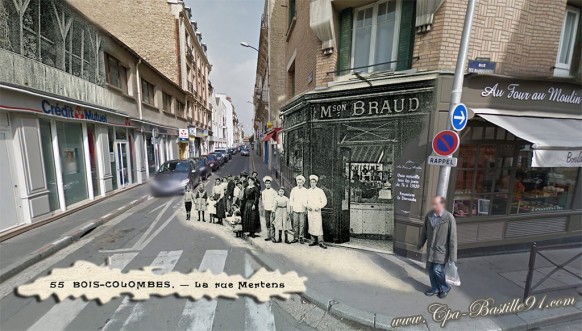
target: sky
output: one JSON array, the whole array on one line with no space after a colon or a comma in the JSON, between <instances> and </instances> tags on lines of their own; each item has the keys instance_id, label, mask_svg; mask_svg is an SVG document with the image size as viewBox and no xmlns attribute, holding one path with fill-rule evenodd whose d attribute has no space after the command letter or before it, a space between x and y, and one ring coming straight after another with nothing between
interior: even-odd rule
<instances>
[{"instance_id":1,"label":"sky","mask_svg":"<svg viewBox=\"0 0 582 331\"><path fill-rule=\"evenodd\" d=\"M207 54L212 67L210 78L216 93L222 93L231 96L239 121L243 123L245 135L251 134L254 106L246 101L252 102L255 78L257 58L257 52L250 48L244 48L239 43L244 41L258 49L261 16L263 12L264 0L185 0L186 5L192 7L192 19L198 22L198 29L202 34L202 42L207 44L208 48Z\"/></svg>"}]
</instances>

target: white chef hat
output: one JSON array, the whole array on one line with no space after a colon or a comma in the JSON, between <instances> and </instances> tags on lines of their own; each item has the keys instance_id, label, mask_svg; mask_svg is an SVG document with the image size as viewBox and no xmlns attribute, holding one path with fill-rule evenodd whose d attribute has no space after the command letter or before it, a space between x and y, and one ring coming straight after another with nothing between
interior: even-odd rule
<instances>
[{"instance_id":1,"label":"white chef hat","mask_svg":"<svg viewBox=\"0 0 582 331\"><path fill-rule=\"evenodd\" d=\"M269 181L271 182L273 181L271 176L266 176L263 178L263 182Z\"/></svg>"},{"instance_id":2,"label":"white chef hat","mask_svg":"<svg viewBox=\"0 0 582 331\"><path fill-rule=\"evenodd\" d=\"M309 178L311 180L315 180L317 182L319 178L318 176L314 175L310 175Z\"/></svg>"},{"instance_id":3,"label":"white chef hat","mask_svg":"<svg viewBox=\"0 0 582 331\"><path fill-rule=\"evenodd\" d=\"M297 177L296 175L296 180L301 180L305 181L305 177L302 175L298 175Z\"/></svg>"}]
</instances>

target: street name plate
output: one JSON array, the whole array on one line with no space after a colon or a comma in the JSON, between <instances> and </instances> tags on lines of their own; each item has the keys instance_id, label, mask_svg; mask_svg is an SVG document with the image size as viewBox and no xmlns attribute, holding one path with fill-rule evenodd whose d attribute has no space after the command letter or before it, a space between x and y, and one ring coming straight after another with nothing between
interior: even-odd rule
<instances>
[{"instance_id":1,"label":"street name plate","mask_svg":"<svg viewBox=\"0 0 582 331\"><path fill-rule=\"evenodd\" d=\"M456 167L457 165L457 158L453 157L432 156L432 155L428 157L428 162L427 160L428 165L447 166L452 167Z\"/></svg>"}]
</instances>

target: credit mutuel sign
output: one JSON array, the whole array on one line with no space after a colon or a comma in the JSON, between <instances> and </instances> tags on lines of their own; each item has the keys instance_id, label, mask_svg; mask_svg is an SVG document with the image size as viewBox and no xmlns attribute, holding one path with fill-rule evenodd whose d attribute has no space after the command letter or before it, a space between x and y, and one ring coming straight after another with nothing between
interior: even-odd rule
<instances>
[{"instance_id":1,"label":"credit mutuel sign","mask_svg":"<svg viewBox=\"0 0 582 331\"><path fill-rule=\"evenodd\" d=\"M428 110L431 103L431 93L430 92L419 93L400 95L394 95L380 96L368 98L358 98L357 96L352 99L339 101L316 104L314 108L314 119L323 120L374 117L382 117L407 114L424 111Z\"/></svg>"}]
</instances>

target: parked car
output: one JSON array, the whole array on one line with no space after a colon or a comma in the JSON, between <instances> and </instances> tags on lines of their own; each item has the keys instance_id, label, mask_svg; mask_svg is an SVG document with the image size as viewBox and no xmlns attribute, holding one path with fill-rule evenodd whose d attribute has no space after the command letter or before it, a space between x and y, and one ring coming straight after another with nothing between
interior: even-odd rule
<instances>
[{"instance_id":1,"label":"parked car","mask_svg":"<svg viewBox=\"0 0 582 331\"><path fill-rule=\"evenodd\" d=\"M191 160L172 160L163 163L157 171L150 183L150 191L153 196L172 195L178 193L183 194L187 185L197 185L200 181L200 177L196 170L196 164Z\"/></svg>"},{"instance_id":2,"label":"parked car","mask_svg":"<svg viewBox=\"0 0 582 331\"><path fill-rule=\"evenodd\" d=\"M223 156L227 158L227 160L233 159L232 158L232 154L229 153L227 149L215 149L215 153L217 152L223 154Z\"/></svg>"},{"instance_id":3,"label":"parked car","mask_svg":"<svg viewBox=\"0 0 582 331\"><path fill-rule=\"evenodd\" d=\"M218 160L215 155L210 154L209 155L205 155L203 156L208 162L209 166L213 172L219 169L220 168L220 164Z\"/></svg>"},{"instance_id":4,"label":"parked car","mask_svg":"<svg viewBox=\"0 0 582 331\"><path fill-rule=\"evenodd\" d=\"M223 157L222 153L216 152L214 152L209 154L210 155L214 155L218 162L220 166L224 165L226 163L226 159Z\"/></svg>"},{"instance_id":5,"label":"parked car","mask_svg":"<svg viewBox=\"0 0 582 331\"><path fill-rule=\"evenodd\" d=\"M209 177L211 176L212 170L209 163L208 159L204 157L194 157L196 158L191 158L191 159L197 166L196 170L200 178L200 180L205 180Z\"/></svg>"},{"instance_id":6,"label":"parked car","mask_svg":"<svg viewBox=\"0 0 582 331\"><path fill-rule=\"evenodd\" d=\"M233 148L228 148L228 151L230 155L234 155L238 153L236 152L238 152L236 148L232 147Z\"/></svg>"},{"instance_id":7,"label":"parked car","mask_svg":"<svg viewBox=\"0 0 582 331\"><path fill-rule=\"evenodd\" d=\"M241 152L241 156L249 156L249 154L250 154L248 149L244 148L242 148L240 154Z\"/></svg>"}]
</instances>

